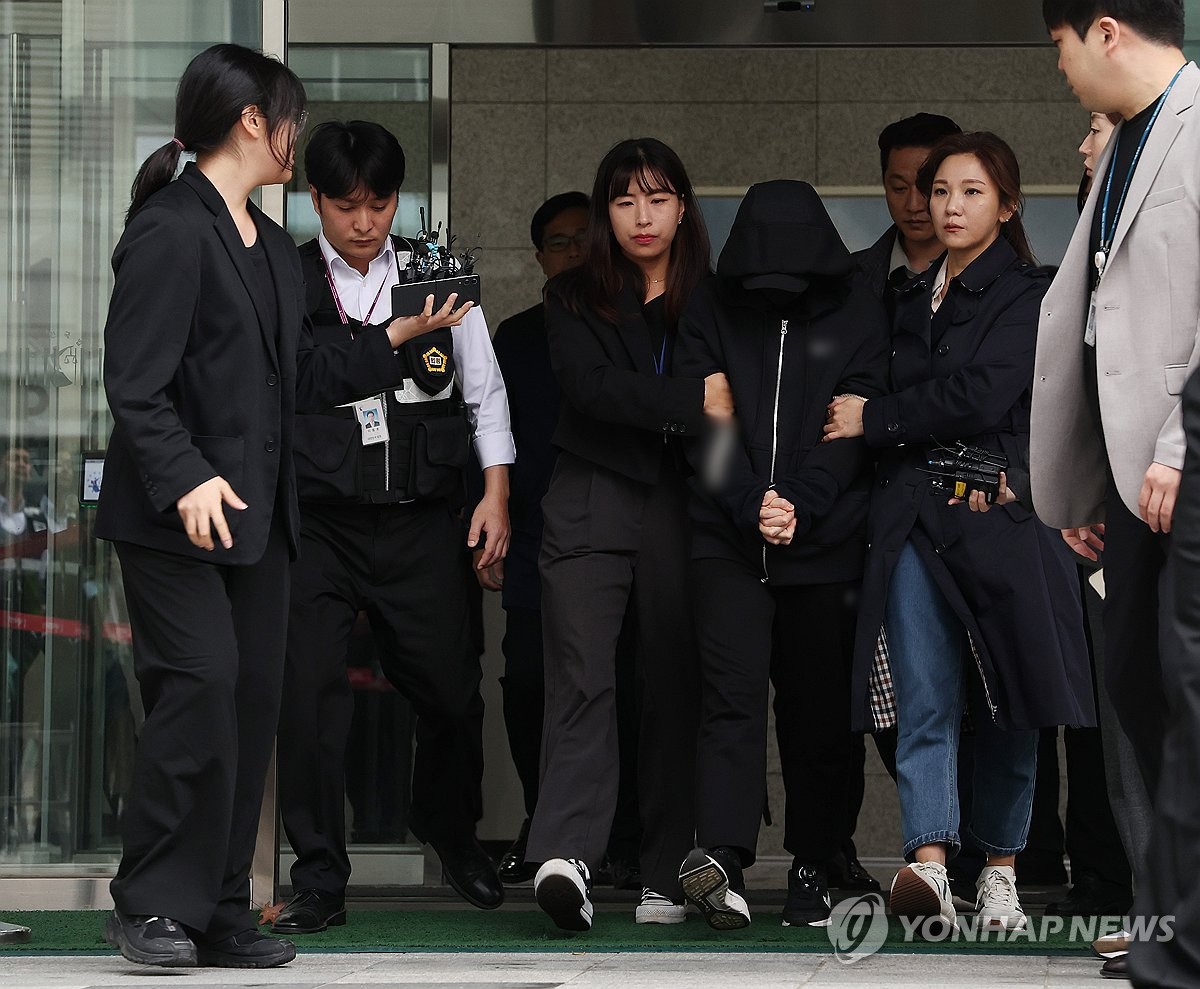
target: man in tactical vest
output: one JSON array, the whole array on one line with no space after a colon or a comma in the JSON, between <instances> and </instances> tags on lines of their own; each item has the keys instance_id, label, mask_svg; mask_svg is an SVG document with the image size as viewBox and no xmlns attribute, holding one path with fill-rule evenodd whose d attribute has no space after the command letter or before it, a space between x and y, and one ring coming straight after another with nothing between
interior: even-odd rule
<instances>
[{"instance_id":1,"label":"man in tactical vest","mask_svg":"<svg viewBox=\"0 0 1200 989\"><path fill-rule=\"evenodd\" d=\"M483 765L479 657L469 640L466 591L470 561L462 543L463 470L472 444L484 474L485 494L471 517L467 546L485 546L477 565L484 569L503 557L508 546L508 466L515 458L506 394L482 311L475 306L457 326L427 334L405 349L409 372L402 388L296 419L295 454L302 517L301 558L293 565L285 681L278 740L279 802L284 828L297 859L291 870L293 896L272 927L279 934L311 933L345 922L345 890L350 873L345 824L345 752L354 703L346 673L347 642L358 611L366 611L384 674L411 701L418 716L410 831L438 852L449 884L471 904L487 910L501 905L504 893L494 867L475 837ZM305 171L322 232L300 248L315 339L318 346L340 346L391 321L391 291L418 245L389 235L405 170L404 153L394 136L375 122L328 122L315 129L305 152Z\"/></svg>"}]
</instances>

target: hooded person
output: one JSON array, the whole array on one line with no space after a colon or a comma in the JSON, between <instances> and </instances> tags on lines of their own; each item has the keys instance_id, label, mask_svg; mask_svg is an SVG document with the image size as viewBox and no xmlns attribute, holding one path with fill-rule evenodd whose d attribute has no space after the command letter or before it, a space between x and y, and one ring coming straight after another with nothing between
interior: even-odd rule
<instances>
[{"instance_id":1,"label":"hooded person","mask_svg":"<svg viewBox=\"0 0 1200 989\"><path fill-rule=\"evenodd\" d=\"M782 923L821 925L830 915L825 864L838 846L850 755L849 689L856 606L865 552L865 525L873 474L872 454L860 439L821 443L828 403L838 394L881 395L887 386L888 329L883 305L855 280L850 256L815 190L806 182L782 180L753 185L741 204L715 274L698 287L680 321L676 373L694 378L722 370L730 380L736 410L734 422L692 442L687 455L696 471L689 506L693 528L690 579L701 661L702 707L697 764L697 846L680 868L683 890L715 929L739 928L750 923L741 871L753 863L765 795L768 681L774 681L778 738L788 802L784 845L794 857Z\"/></svg>"}]
</instances>

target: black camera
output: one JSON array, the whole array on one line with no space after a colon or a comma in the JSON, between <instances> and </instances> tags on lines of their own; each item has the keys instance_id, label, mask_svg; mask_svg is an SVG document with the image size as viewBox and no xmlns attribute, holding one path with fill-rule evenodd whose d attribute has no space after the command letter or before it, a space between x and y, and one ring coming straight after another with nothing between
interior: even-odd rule
<instances>
[{"instance_id":1,"label":"black camera","mask_svg":"<svg viewBox=\"0 0 1200 989\"><path fill-rule=\"evenodd\" d=\"M1007 459L1003 454L958 442L953 448L940 446L927 459L928 469L924 471L931 475L931 487L959 499L966 499L972 490L982 491L986 503L992 504L1000 493L1000 474L1008 469Z\"/></svg>"}]
</instances>

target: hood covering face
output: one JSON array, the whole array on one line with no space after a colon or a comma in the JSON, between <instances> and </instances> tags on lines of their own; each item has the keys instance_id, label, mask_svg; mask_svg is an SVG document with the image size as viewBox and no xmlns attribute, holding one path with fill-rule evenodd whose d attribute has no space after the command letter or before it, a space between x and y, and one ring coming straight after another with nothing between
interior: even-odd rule
<instances>
[{"instance_id":1,"label":"hood covering face","mask_svg":"<svg viewBox=\"0 0 1200 989\"><path fill-rule=\"evenodd\" d=\"M717 275L740 282L746 290L769 289L800 294L814 281L840 281L853 271L853 262L819 196L808 182L789 180L775 180L754 185L748 191L739 207L727 241L718 260Z\"/></svg>"}]
</instances>

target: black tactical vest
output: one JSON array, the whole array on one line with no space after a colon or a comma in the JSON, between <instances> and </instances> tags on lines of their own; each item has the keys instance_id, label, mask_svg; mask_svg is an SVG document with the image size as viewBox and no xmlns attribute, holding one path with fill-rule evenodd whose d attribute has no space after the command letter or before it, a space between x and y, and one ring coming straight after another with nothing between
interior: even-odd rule
<instances>
[{"instance_id":1,"label":"black tactical vest","mask_svg":"<svg viewBox=\"0 0 1200 989\"><path fill-rule=\"evenodd\" d=\"M306 502L379 504L403 501L448 499L460 505L464 497L463 471L468 460L471 432L461 395L455 386L449 398L399 403L394 389L382 394L389 436L388 441L364 446L354 408L333 408L319 414L296 415L294 447L299 498ZM345 346L364 328L352 317L344 325L331 292L317 239L299 247L306 284L306 308L313 325L316 346ZM441 382L454 383L453 331L447 327L411 340L397 354L397 378L415 379L424 391L438 392ZM409 250L407 243L393 237L393 250Z\"/></svg>"}]
</instances>

